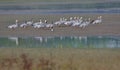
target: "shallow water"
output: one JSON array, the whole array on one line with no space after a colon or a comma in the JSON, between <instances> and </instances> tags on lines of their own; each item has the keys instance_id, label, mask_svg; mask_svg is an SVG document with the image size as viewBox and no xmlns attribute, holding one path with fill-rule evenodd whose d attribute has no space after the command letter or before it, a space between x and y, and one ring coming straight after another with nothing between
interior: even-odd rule
<instances>
[{"instance_id":1,"label":"shallow water","mask_svg":"<svg viewBox=\"0 0 120 70\"><path fill-rule=\"evenodd\" d=\"M68 48L70 47L75 48L120 48L120 37L108 36L93 36L89 37L45 37L47 38L39 37L28 37L20 38L16 37L2 38L4 37L0 38L0 47L33 47L31 48L38 47L42 47L49 48L47 47L52 48L63 48L61 47Z\"/></svg>"},{"instance_id":2,"label":"shallow water","mask_svg":"<svg viewBox=\"0 0 120 70\"><path fill-rule=\"evenodd\" d=\"M44 3L39 2L37 3L32 2L34 3L25 3L21 4L17 3L19 4L13 3L8 3L4 4L0 3L0 14L62 14L66 13L64 14L69 13L120 13L120 1L114 1L112 2L95 3L82 3L84 4L80 3L46 3L48 2Z\"/></svg>"}]
</instances>

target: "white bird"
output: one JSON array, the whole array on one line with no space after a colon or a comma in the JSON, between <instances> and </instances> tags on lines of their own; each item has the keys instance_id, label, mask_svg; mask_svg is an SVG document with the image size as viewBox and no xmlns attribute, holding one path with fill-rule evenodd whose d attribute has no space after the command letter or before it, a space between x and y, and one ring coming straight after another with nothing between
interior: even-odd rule
<instances>
[{"instance_id":1,"label":"white bird","mask_svg":"<svg viewBox=\"0 0 120 70\"><path fill-rule=\"evenodd\" d=\"M95 24L102 23L102 16L99 16L97 19L92 22L92 24Z\"/></svg>"},{"instance_id":2,"label":"white bird","mask_svg":"<svg viewBox=\"0 0 120 70\"><path fill-rule=\"evenodd\" d=\"M75 22L71 25L73 26L77 26L81 24L82 23L76 22Z\"/></svg>"},{"instance_id":3,"label":"white bird","mask_svg":"<svg viewBox=\"0 0 120 70\"><path fill-rule=\"evenodd\" d=\"M55 25L51 24L46 24L46 27L49 28L53 27Z\"/></svg>"},{"instance_id":4,"label":"white bird","mask_svg":"<svg viewBox=\"0 0 120 70\"><path fill-rule=\"evenodd\" d=\"M83 21L83 17L80 17L80 19L78 19L79 23L82 23Z\"/></svg>"},{"instance_id":5,"label":"white bird","mask_svg":"<svg viewBox=\"0 0 120 70\"><path fill-rule=\"evenodd\" d=\"M35 25L32 27L37 28L41 28L46 26L42 24L38 24L40 25Z\"/></svg>"},{"instance_id":6,"label":"white bird","mask_svg":"<svg viewBox=\"0 0 120 70\"><path fill-rule=\"evenodd\" d=\"M40 18L39 22L34 23L33 26L36 25L44 24L43 23L41 19Z\"/></svg>"},{"instance_id":7,"label":"white bird","mask_svg":"<svg viewBox=\"0 0 120 70\"><path fill-rule=\"evenodd\" d=\"M34 29L35 28L39 28L46 27L46 23L48 22L45 23L44 24L40 18L40 21L33 24ZM45 19L45 21L46 21L46 20Z\"/></svg>"},{"instance_id":8,"label":"white bird","mask_svg":"<svg viewBox=\"0 0 120 70\"><path fill-rule=\"evenodd\" d=\"M88 20L86 22L87 25L89 25L91 21L90 20L92 19L88 18Z\"/></svg>"},{"instance_id":9,"label":"white bird","mask_svg":"<svg viewBox=\"0 0 120 70\"><path fill-rule=\"evenodd\" d=\"M75 22L73 21L67 21L63 23L66 25L71 25Z\"/></svg>"},{"instance_id":10,"label":"white bird","mask_svg":"<svg viewBox=\"0 0 120 70\"><path fill-rule=\"evenodd\" d=\"M19 26L23 28L24 28L28 25L25 23L24 23Z\"/></svg>"},{"instance_id":11,"label":"white bird","mask_svg":"<svg viewBox=\"0 0 120 70\"><path fill-rule=\"evenodd\" d=\"M82 25L81 23L79 27L83 27L84 28L90 24L90 19L89 17L88 22L86 19L83 23L82 21Z\"/></svg>"},{"instance_id":12,"label":"white bird","mask_svg":"<svg viewBox=\"0 0 120 70\"><path fill-rule=\"evenodd\" d=\"M76 18L78 17L74 17L74 20L78 19Z\"/></svg>"},{"instance_id":13,"label":"white bird","mask_svg":"<svg viewBox=\"0 0 120 70\"><path fill-rule=\"evenodd\" d=\"M61 17L60 20L55 22L54 24L56 25L60 25L62 21Z\"/></svg>"},{"instance_id":14,"label":"white bird","mask_svg":"<svg viewBox=\"0 0 120 70\"><path fill-rule=\"evenodd\" d=\"M76 22L75 21L74 19L73 21L73 16L72 18L71 16L69 21L65 21L64 24L67 25L71 25Z\"/></svg>"},{"instance_id":15,"label":"white bird","mask_svg":"<svg viewBox=\"0 0 120 70\"><path fill-rule=\"evenodd\" d=\"M52 29L50 30L53 31L53 28L54 24L48 24L46 19L42 25L44 25L44 27Z\"/></svg>"},{"instance_id":16,"label":"white bird","mask_svg":"<svg viewBox=\"0 0 120 70\"><path fill-rule=\"evenodd\" d=\"M53 30L54 24L46 24L46 27L51 29L52 32Z\"/></svg>"},{"instance_id":17,"label":"white bird","mask_svg":"<svg viewBox=\"0 0 120 70\"><path fill-rule=\"evenodd\" d=\"M83 21L81 16L80 20L78 17L77 20L76 19L72 26L79 26Z\"/></svg>"},{"instance_id":18,"label":"white bird","mask_svg":"<svg viewBox=\"0 0 120 70\"><path fill-rule=\"evenodd\" d=\"M25 23L28 25L32 25L33 24L33 20L31 19L32 20Z\"/></svg>"},{"instance_id":19,"label":"white bird","mask_svg":"<svg viewBox=\"0 0 120 70\"><path fill-rule=\"evenodd\" d=\"M65 22L68 20L64 18L60 18L60 20L55 22L54 24L56 25L60 25L65 23Z\"/></svg>"},{"instance_id":20,"label":"white bird","mask_svg":"<svg viewBox=\"0 0 120 70\"><path fill-rule=\"evenodd\" d=\"M18 20L16 20L16 23L12 25L9 25L8 28L12 29L13 28L17 28L18 26Z\"/></svg>"},{"instance_id":21,"label":"white bird","mask_svg":"<svg viewBox=\"0 0 120 70\"><path fill-rule=\"evenodd\" d=\"M49 21L45 20L45 24L46 23Z\"/></svg>"},{"instance_id":22,"label":"white bird","mask_svg":"<svg viewBox=\"0 0 120 70\"><path fill-rule=\"evenodd\" d=\"M70 17L70 22L73 18L74 17Z\"/></svg>"},{"instance_id":23,"label":"white bird","mask_svg":"<svg viewBox=\"0 0 120 70\"><path fill-rule=\"evenodd\" d=\"M86 22L83 22L79 27L85 28L85 26L87 26Z\"/></svg>"}]
</instances>

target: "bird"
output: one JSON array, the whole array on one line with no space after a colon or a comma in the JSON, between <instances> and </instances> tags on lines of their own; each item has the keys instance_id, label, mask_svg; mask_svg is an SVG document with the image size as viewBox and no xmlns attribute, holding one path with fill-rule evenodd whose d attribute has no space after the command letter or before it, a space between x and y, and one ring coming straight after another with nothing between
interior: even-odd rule
<instances>
[{"instance_id":1,"label":"bird","mask_svg":"<svg viewBox=\"0 0 120 70\"><path fill-rule=\"evenodd\" d=\"M51 24L46 24L46 27L49 28L53 27L55 25Z\"/></svg>"},{"instance_id":2,"label":"bird","mask_svg":"<svg viewBox=\"0 0 120 70\"><path fill-rule=\"evenodd\" d=\"M41 28L46 26L42 24L37 24L39 25L35 25L32 27L37 28Z\"/></svg>"},{"instance_id":3,"label":"bird","mask_svg":"<svg viewBox=\"0 0 120 70\"><path fill-rule=\"evenodd\" d=\"M26 22L27 25L32 25L33 23L33 19L31 19L31 20Z\"/></svg>"},{"instance_id":4,"label":"bird","mask_svg":"<svg viewBox=\"0 0 120 70\"><path fill-rule=\"evenodd\" d=\"M47 23L49 21L46 20L43 22Z\"/></svg>"},{"instance_id":5,"label":"bird","mask_svg":"<svg viewBox=\"0 0 120 70\"><path fill-rule=\"evenodd\" d=\"M75 22L73 21L67 21L63 24L67 25L71 25Z\"/></svg>"},{"instance_id":6,"label":"bird","mask_svg":"<svg viewBox=\"0 0 120 70\"><path fill-rule=\"evenodd\" d=\"M16 18L15 24L9 25L8 28L13 29L13 28L17 28L18 26L18 20Z\"/></svg>"},{"instance_id":7,"label":"bird","mask_svg":"<svg viewBox=\"0 0 120 70\"><path fill-rule=\"evenodd\" d=\"M41 19L40 18L39 22L34 23L33 26L35 28L39 28L47 26L46 25L46 23L43 23Z\"/></svg>"},{"instance_id":8,"label":"bird","mask_svg":"<svg viewBox=\"0 0 120 70\"><path fill-rule=\"evenodd\" d=\"M81 24L82 23L80 23L76 21L76 22L73 23L72 26L77 26Z\"/></svg>"},{"instance_id":9,"label":"bird","mask_svg":"<svg viewBox=\"0 0 120 70\"><path fill-rule=\"evenodd\" d=\"M91 18L88 18L88 20L86 22L87 25L89 25L91 21Z\"/></svg>"},{"instance_id":10,"label":"bird","mask_svg":"<svg viewBox=\"0 0 120 70\"><path fill-rule=\"evenodd\" d=\"M81 23L79 27L85 28L85 27L89 25L91 21L90 22L90 17L88 20L86 19Z\"/></svg>"},{"instance_id":11,"label":"bird","mask_svg":"<svg viewBox=\"0 0 120 70\"><path fill-rule=\"evenodd\" d=\"M79 26L83 21L81 16L80 20L78 16L77 21L76 19L72 25L73 26Z\"/></svg>"},{"instance_id":12,"label":"bird","mask_svg":"<svg viewBox=\"0 0 120 70\"><path fill-rule=\"evenodd\" d=\"M83 19L83 17L79 17L81 18L77 20L81 23L82 23Z\"/></svg>"},{"instance_id":13,"label":"bird","mask_svg":"<svg viewBox=\"0 0 120 70\"><path fill-rule=\"evenodd\" d=\"M42 20L40 19L39 18L39 22L35 22L33 25L33 26L36 25L43 24Z\"/></svg>"},{"instance_id":14,"label":"bird","mask_svg":"<svg viewBox=\"0 0 120 70\"><path fill-rule=\"evenodd\" d=\"M66 20L63 16L63 18L60 18L60 20L55 22L54 24L56 25L60 25L65 23L67 20L67 18Z\"/></svg>"},{"instance_id":15,"label":"bird","mask_svg":"<svg viewBox=\"0 0 120 70\"><path fill-rule=\"evenodd\" d=\"M25 28L27 26L26 22L25 22L21 24L20 27Z\"/></svg>"},{"instance_id":16,"label":"bird","mask_svg":"<svg viewBox=\"0 0 120 70\"><path fill-rule=\"evenodd\" d=\"M70 22L73 18L74 17L70 17Z\"/></svg>"},{"instance_id":17,"label":"bird","mask_svg":"<svg viewBox=\"0 0 120 70\"><path fill-rule=\"evenodd\" d=\"M99 16L97 19L92 22L92 24L95 24L102 23L102 16Z\"/></svg>"}]
</instances>

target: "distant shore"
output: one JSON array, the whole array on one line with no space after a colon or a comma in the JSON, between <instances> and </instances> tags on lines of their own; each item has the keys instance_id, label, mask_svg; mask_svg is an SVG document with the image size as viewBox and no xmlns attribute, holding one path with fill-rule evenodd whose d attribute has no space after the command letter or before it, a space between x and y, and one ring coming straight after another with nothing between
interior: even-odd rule
<instances>
[{"instance_id":1,"label":"distant shore","mask_svg":"<svg viewBox=\"0 0 120 70\"><path fill-rule=\"evenodd\" d=\"M61 1L55 0L49 0L51 1L47 0L29 0L29 1L29 2L33 3L31 2L35 2L48 3L72 3L70 2L75 3L79 3L77 2L84 3L90 3L103 2L107 2L118 1L120 0L59 0ZM2 0L0 2L3 3L28 3L28 1L28 0Z\"/></svg>"},{"instance_id":2,"label":"distant shore","mask_svg":"<svg viewBox=\"0 0 120 70\"><path fill-rule=\"evenodd\" d=\"M34 15L35 14L30 15L26 15L22 14L20 15L16 15L10 14L12 15L6 15L2 14L1 16L0 14L0 37L8 37L12 36L19 37L34 37L39 36L43 37L50 36L100 36L104 35L115 36L120 36L120 21L119 23L120 14L47 14L39 15L41 14L37 15L38 14ZM83 29L78 27L72 27L68 26L64 27L54 27L54 31L52 32L51 33L50 29L35 29L31 27L25 28L8 29L7 26L11 24L14 24L16 18L17 19L18 19L20 23L19 24L23 23L22 22L30 20L32 17L34 21L35 22L39 21L40 18L44 19L42 20L47 19L48 21L48 23L52 23L58 20L59 20L60 17L64 17L67 18L77 16L82 16L84 20L85 19L90 17L91 19L95 19L99 16L101 16L99 15L103 16L103 22L100 24L93 24L95 25L90 24L90 25Z\"/></svg>"}]
</instances>

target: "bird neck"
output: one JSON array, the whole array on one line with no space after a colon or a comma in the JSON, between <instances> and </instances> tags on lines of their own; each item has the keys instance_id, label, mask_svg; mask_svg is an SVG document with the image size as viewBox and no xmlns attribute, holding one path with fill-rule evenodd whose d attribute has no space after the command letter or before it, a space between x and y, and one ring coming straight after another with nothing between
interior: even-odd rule
<instances>
[{"instance_id":1,"label":"bird neck","mask_svg":"<svg viewBox=\"0 0 120 70\"><path fill-rule=\"evenodd\" d=\"M15 24L18 25L18 23Z\"/></svg>"}]
</instances>

